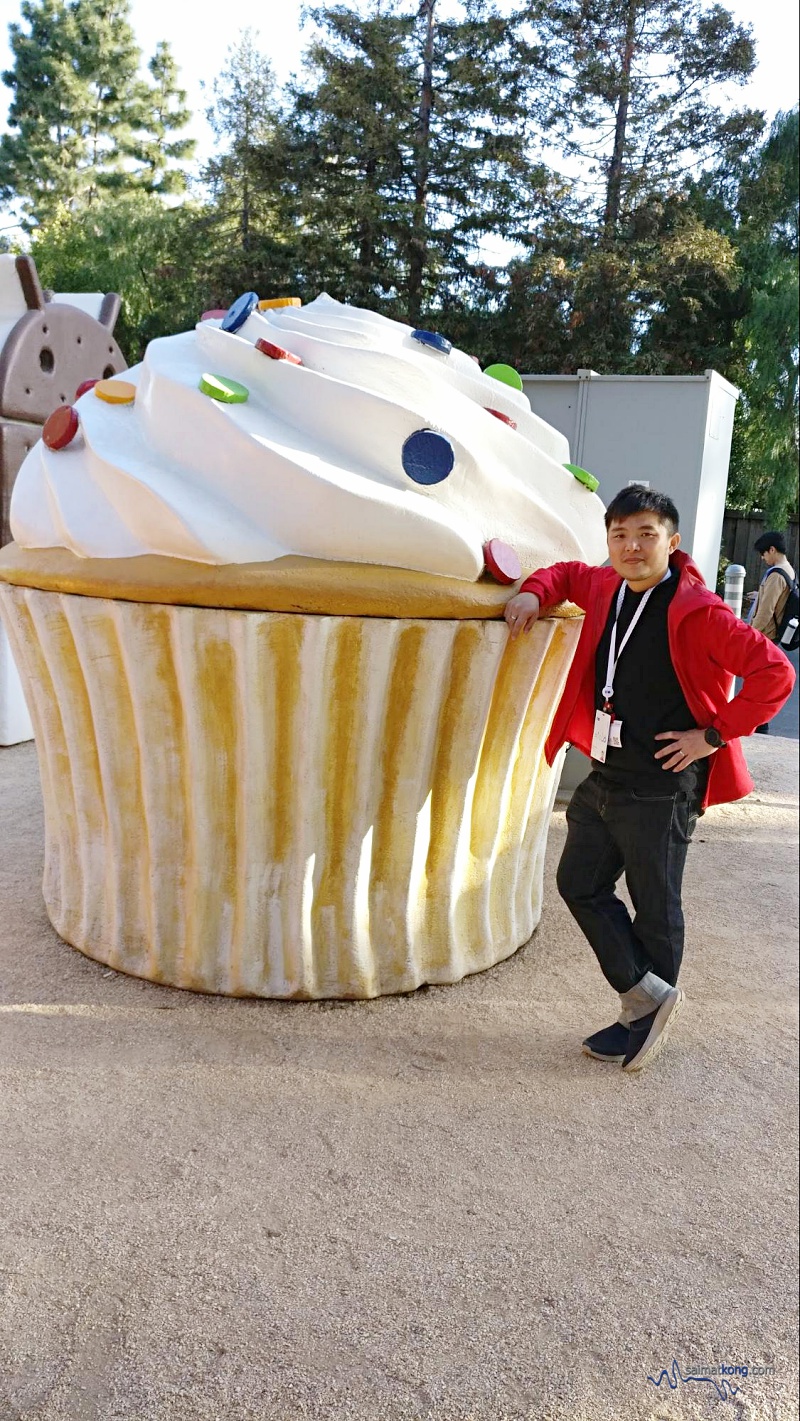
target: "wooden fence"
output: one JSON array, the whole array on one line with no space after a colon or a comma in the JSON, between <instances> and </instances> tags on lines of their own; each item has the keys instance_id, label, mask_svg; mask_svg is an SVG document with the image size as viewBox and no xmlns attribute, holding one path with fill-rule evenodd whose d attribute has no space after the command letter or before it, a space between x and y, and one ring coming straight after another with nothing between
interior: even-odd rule
<instances>
[{"instance_id":1,"label":"wooden fence","mask_svg":"<svg viewBox=\"0 0 800 1421\"><path fill-rule=\"evenodd\" d=\"M757 589L765 569L760 557L753 547L755 541L768 527L762 518L727 510L724 517L720 556L730 563L737 563L746 567L745 591ZM782 531L786 540L787 557L797 573L798 567L798 520L791 520Z\"/></svg>"}]
</instances>

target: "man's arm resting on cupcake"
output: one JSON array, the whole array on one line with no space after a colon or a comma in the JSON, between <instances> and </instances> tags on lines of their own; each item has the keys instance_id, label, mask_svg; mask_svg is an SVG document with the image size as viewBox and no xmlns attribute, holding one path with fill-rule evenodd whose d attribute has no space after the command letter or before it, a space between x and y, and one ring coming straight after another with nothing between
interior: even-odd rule
<instances>
[{"instance_id":1,"label":"man's arm resting on cupcake","mask_svg":"<svg viewBox=\"0 0 800 1421\"><path fill-rule=\"evenodd\" d=\"M531 630L537 621L541 611L564 601L570 601L585 610L591 600L591 582L597 569L581 562L559 562L548 568L538 570L525 579L519 591L507 604L504 612L512 637Z\"/></svg>"}]
</instances>

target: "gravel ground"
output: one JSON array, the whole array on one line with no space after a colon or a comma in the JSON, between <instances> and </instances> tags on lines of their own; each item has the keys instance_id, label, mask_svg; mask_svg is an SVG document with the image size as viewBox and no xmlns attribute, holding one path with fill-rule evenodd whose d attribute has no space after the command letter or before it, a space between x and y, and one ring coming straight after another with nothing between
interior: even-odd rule
<instances>
[{"instance_id":1,"label":"gravel ground","mask_svg":"<svg viewBox=\"0 0 800 1421\"><path fill-rule=\"evenodd\" d=\"M754 737L747 746L758 789L745 803L712 811L700 822L687 873L688 945L683 981L689 1001L668 1047L651 1070L632 1078L580 1055L580 1037L614 1018L613 999L552 887L564 832L563 810L553 815L544 917L531 943L506 964L455 986L364 1004L281 1004L201 998L129 979L94 964L60 942L46 920L40 894L42 831L35 753L31 744L0 751L3 831L0 966L0 1419L9 1421L458 1421L662 1421L675 1417L786 1421L797 1416L795 1314L796 880L797 746L786 738ZM679 1369L748 1366L748 1377L683 1382Z\"/></svg>"}]
</instances>

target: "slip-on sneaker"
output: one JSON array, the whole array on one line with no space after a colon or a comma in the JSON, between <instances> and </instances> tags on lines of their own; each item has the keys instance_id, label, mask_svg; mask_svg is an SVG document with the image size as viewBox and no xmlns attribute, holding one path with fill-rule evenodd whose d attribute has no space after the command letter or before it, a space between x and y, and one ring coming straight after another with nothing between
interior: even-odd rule
<instances>
[{"instance_id":1,"label":"slip-on sneaker","mask_svg":"<svg viewBox=\"0 0 800 1421\"><path fill-rule=\"evenodd\" d=\"M624 1061L629 1046L629 1027L618 1021L612 1025L602 1029L586 1038L582 1044L583 1052L596 1060L620 1063Z\"/></svg>"},{"instance_id":2,"label":"slip-on sneaker","mask_svg":"<svg viewBox=\"0 0 800 1421\"><path fill-rule=\"evenodd\" d=\"M623 1070L633 1072L640 1070L651 1062L658 1054L663 1046L675 1019L684 1001L684 995L680 988L674 987L657 1010L632 1022L629 1029L629 1043L623 1062Z\"/></svg>"}]
</instances>

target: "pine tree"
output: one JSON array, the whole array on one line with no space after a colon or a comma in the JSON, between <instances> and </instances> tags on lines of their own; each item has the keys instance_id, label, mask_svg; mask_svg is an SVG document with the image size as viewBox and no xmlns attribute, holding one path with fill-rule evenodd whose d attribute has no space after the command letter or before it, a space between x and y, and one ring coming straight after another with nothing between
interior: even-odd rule
<instances>
[{"instance_id":1,"label":"pine tree","mask_svg":"<svg viewBox=\"0 0 800 1421\"><path fill-rule=\"evenodd\" d=\"M23 211L35 218L54 209L60 202L70 203L81 189L81 165L86 163L86 142L82 129L87 103L85 88L74 61L79 38L74 11L64 0L22 0L21 15L28 28L16 23L9 26L10 45L15 68L2 74L2 82L13 90L7 121L10 131L0 136L0 194L4 201L22 200Z\"/></svg>"},{"instance_id":2,"label":"pine tree","mask_svg":"<svg viewBox=\"0 0 800 1421\"><path fill-rule=\"evenodd\" d=\"M269 224L269 202L265 200L259 171L264 152L273 142L279 117L273 72L268 60L257 48L255 32L246 28L228 51L226 64L213 84L213 101L207 111L207 118L224 151L207 165L204 177L211 191L218 217L229 235L234 233L239 258L250 259L262 227Z\"/></svg>"},{"instance_id":3,"label":"pine tree","mask_svg":"<svg viewBox=\"0 0 800 1421\"><path fill-rule=\"evenodd\" d=\"M403 242L410 223L410 198L407 176L409 156L409 122L416 96L415 74L407 52L414 21L378 6L364 19L352 6L337 5L311 12L318 31L305 56L309 79L288 89L290 102L280 146L263 152L261 170L264 184L279 193L280 226L288 238L299 290L327 290L331 295L365 306L391 308L404 281Z\"/></svg>"},{"instance_id":4,"label":"pine tree","mask_svg":"<svg viewBox=\"0 0 800 1421\"><path fill-rule=\"evenodd\" d=\"M77 68L85 86L86 99L82 125L87 147L87 166L84 171L86 200L91 202L103 188L120 189L131 184L125 169L125 160L133 154L136 132L146 121L146 87L138 77L140 53L129 19L129 0L79 0L73 8L78 28Z\"/></svg>"},{"instance_id":5,"label":"pine tree","mask_svg":"<svg viewBox=\"0 0 800 1421\"><path fill-rule=\"evenodd\" d=\"M763 115L748 109L728 111L715 98L715 85L745 82L755 67L755 50L749 26L736 23L728 9L706 0L531 0L529 14L541 43L550 132L563 143L563 156L587 163L596 187L599 223L604 241L611 243L630 214L654 193L674 192L685 175L701 163L746 153L763 127Z\"/></svg>"},{"instance_id":6,"label":"pine tree","mask_svg":"<svg viewBox=\"0 0 800 1421\"><path fill-rule=\"evenodd\" d=\"M731 170L745 162L763 128L762 114L726 107L714 86L746 80L754 65L754 49L748 26L738 25L722 6L697 0L530 0L528 12L540 45L538 74L547 131L554 146L560 145L565 167L582 166L559 230L543 241L535 233L532 257L515 265L512 285L517 303L532 298L543 259L565 257L568 270L560 276L559 343L564 368L654 372L703 369L724 360L738 314L739 272L730 233L716 231L713 213L702 214L690 201L693 173L706 161ZM553 341L528 324L527 338L542 354Z\"/></svg>"},{"instance_id":7,"label":"pine tree","mask_svg":"<svg viewBox=\"0 0 800 1421\"><path fill-rule=\"evenodd\" d=\"M546 183L545 171L528 156L527 131L536 102L530 79L531 52L523 39L519 15L501 16L486 0L463 0L443 18L436 0L388 6L380 0L365 7L340 3L310 12L319 32L309 51L312 78L304 88L295 88L287 121L291 158L280 198L307 270L325 268L328 288L368 305L388 306L414 321L435 310L464 311L490 270L481 256L481 243L488 234L513 241L526 232L532 207Z\"/></svg>"},{"instance_id":8,"label":"pine tree","mask_svg":"<svg viewBox=\"0 0 800 1421\"><path fill-rule=\"evenodd\" d=\"M151 64L152 87L139 77L140 54L129 19L130 0L22 0L22 23L9 26L14 67L1 77L13 93L8 119L10 131L0 138L0 192L5 200L19 201L29 223L43 221L64 206L69 210L93 201L104 188L120 191L145 186L164 187L164 167L174 156L186 156L186 146L163 143L167 132L181 126L189 116L183 109L169 111L171 103L180 97L174 86L174 65L166 45L160 47ZM155 163L147 139L162 143L162 155ZM137 156L144 165L140 172L134 167Z\"/></svg>"},{"instance_id":9,"label":"pine tree","mask_svg":"<svg viewBox=\"0 0 800 1421\"><path fill-rule=\"evenodd\" d=\"M147 65L152 82L141 92L141 124L143 131L127 145L128 155L139 162L138 179L145 191L161 194L173 194L185 191L187 184L186 172L175 165L185 161L193 155L196 145L193 139L172 137L189 123L192 115L186 104L186 91L180 87L178 80L179 69L168 44L162 41L157 44L155 53Z\"/></svg>"},{"instance_id":10,"label":"pine tree","mask_svg":"<svg viewBox=\"0 0 800 1421\"><path fill-rule=\"evenodd\" d=\"M731 494L736 506L763 508L769 523L778 527L798 506L798 431L800 376L800 337L798 273L800 211L798 207L800 126L797 109L777 116L766 142L745 172L739 188L737 242L747 298L747 309L735 331L735 361L730 374L741 386L742 398L735 430L731 475Z\"/></svg>"},{"instance_id":11,"label":"pine tree","mask_svg":"<svg viewBox=\"0 0 800 1421\"><path fill-rule=\"evenodd\" d=\"M409 316L416 320L424 307L452 304L460 287L467 297L477 278L485 291L494 285L491 265L481 255L481 245L488 236L510 244L527 239L533 215L548 198L550 178L545 166L531 157L530 146L539 112L535 75L540 55L525 39L523 11L501 12L487 0L463 0L457 11L442 12L440 0L421 0L414 29L418 93L413 141L413 196L406 299Z\"/></svg>"}]
</instances>

